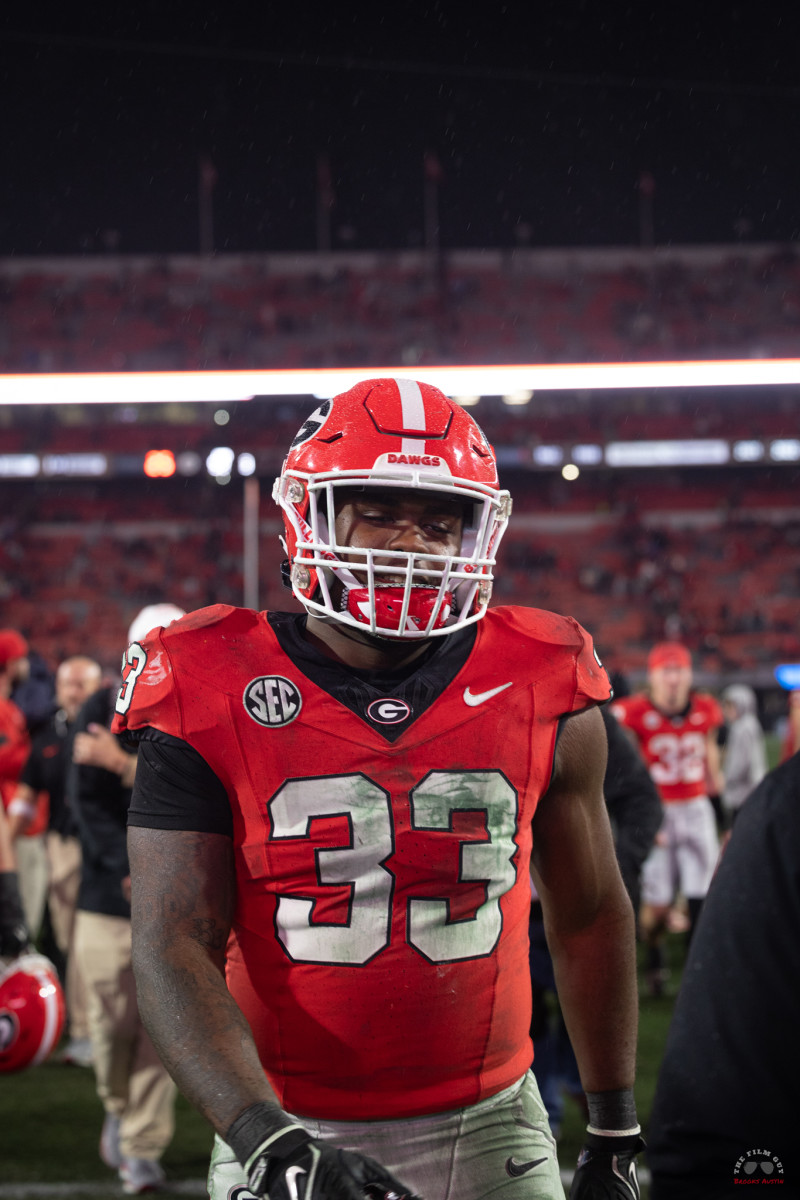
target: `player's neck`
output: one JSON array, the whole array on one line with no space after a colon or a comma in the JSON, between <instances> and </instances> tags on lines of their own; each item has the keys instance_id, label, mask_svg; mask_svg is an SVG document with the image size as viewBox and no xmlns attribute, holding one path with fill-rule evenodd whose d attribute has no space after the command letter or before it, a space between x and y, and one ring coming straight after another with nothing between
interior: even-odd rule
<instances>
[{"instance_id":1,"label":"player's neck","mask_svg":"<svg viewBox=\"0 0 800 1200\"><path fill-rule=\"evenodd\" d=\"M399 640L379 639L350 628L321 621L313 616L308 616L305 629L305 637L327 656L355 670L399 670L420 658L429 648L429 640L422 640L410 643Z\"/></svg>"},{"instance_id":2,"label":"player's neck","mask_svg":"<svg viewBox=\"0 0 800 1200\"><path fill-rule=\"evenodd\" d=\"M690 707L691 695L687 695L685 698L675 699L660 697L657 698L651 695L650 700L651 704L664 716L668 718L672 718L685 715Z\"/></svg>"}]
</instances>

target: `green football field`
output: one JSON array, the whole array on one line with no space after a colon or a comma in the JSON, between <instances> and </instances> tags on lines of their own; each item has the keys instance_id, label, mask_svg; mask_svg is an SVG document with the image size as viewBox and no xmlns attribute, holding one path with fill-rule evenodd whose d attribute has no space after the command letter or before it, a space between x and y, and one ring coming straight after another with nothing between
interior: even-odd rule
<instances>
[{"instance_id":1,"label":"green football field","mask_svg":"<svg viewBox=\"0 0 800 1200\"><path fill-rule=\"evenodd\" d=\"M102 1200L123 1195L116 1175L99 1160L97 1148L102 1116L91 1070L62 1065L54 1059L36 1069L0 1078L0 1200L84 1200ZM179 1096L175 1137L163 1159L170 1189L161 1195L204 1196L205 1175L211 1142L210 1126ZM672 997L649 999L642 984L637 1095L639 1113L645 1134L658 1070L673 1005ZM584 1124L578 1105L567 1097L564 1124L559 1143L561 1169L572 1170L582 1139ZM673 971L669 992L674 992L683 962L682 938L673 936L668 950Z\"/></svg>"}]
</instances>

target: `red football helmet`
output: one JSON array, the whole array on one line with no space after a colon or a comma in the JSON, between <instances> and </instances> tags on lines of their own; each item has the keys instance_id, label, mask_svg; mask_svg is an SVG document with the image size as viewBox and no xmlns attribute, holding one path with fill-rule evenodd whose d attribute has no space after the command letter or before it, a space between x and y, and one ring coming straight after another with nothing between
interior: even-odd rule
<instances>
[{"instance_id":1,"label":"red football helmet","mask_svg":"<svg viewBox=\"0 0 800 1200\"><path fill-rule=\"evenodd\" d=\"M368 379L319 406L295 436L272 493L283 512L292 592L312 615L356 627L384 637L413 639L447 634L479 619L486 611L491 595L496 552L511 512L511 497L499 487L494 452L476 422L436 387L407 379ZM460 555L435 555L401 551L356 549L335 543L336 490L361 486L433 492L464 502L465 514ZM389 574L393 582L381 582Z\"/></svg>"},{"instance_id":2,"label":"red football helmet","mask_svg":"<svg viewBox=\"0 0 800 1200\"><path fill-rule=\"evenodd\" d=\"M54 966L46 957L33 953L26 953L12 960L2 960L5 965L0 968L0 1073L17 1071L43 1062L57 1044L63 1031L66 1013L63 991Z\"/></svg>"}]
</instances>

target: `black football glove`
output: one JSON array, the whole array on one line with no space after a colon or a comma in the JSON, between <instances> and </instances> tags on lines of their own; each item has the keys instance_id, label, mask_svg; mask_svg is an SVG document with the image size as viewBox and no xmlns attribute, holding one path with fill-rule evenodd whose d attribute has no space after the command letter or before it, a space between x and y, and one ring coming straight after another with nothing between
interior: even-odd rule
<instances>
[{"instance_id":1,"label":"black football glove","mask_svg":"<svg viewBox=\"0 0 800 1200\"><path fill-rule=\"evenodd\" d=\"M23 952L31 943L21 903L16 872L0 872L0 957L14 958Z\"/></svg>"},{"instance_id":2,"label":"black football glove","mask_svg":"<svg viewBox=\"0 0 800 1200\"><path fill-rule=\"evenodd\" d=\"M635 1157L645 1146L644 1140L639 1134L611 1137L588 1133L578 1159L576 1169L569 1195L571 1200L640 1200L640 1194Z\"/></svg>"},{"instance_id":3,"label":"black football glove","mask_svg":"<svg viewBox=\"0 0 800 1200\"><path fill-rule=\"evenodd\" d=\"M259 1198L268 1196L270 1200L418 1200L412 1192L372 1159L319 1141L300 1131L293 1129L277 1139L271 1138L254 1152L245 1165L249 1190Z\"/></svg>"}]
</instances>

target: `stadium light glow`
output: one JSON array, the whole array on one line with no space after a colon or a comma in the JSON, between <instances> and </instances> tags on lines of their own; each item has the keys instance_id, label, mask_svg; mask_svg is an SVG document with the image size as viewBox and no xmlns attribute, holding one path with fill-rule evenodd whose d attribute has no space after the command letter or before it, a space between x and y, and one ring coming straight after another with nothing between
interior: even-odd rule
<instances>
[{"instance_id":1,"label":"stadium light glow","mask_svg":"<svg viewBox=\"0 0 800 1200\"><path fill-rule=\"evenodd\" d=\"M780 664L774 668L774 674L777 681L782 688L786 690L796 690L800 689L800 663L787 663Z\"/></svg>"},{"instance_id":2,"label":"stadium light glow","mask_svg":"<svg viewBox=\"0 0 800 1200\"><path fill-rule=\"evenodd\" d=\"M450 396L503 395L539 390L608 390L777 385L800 384L800 359L748 359L673 362L490 365L410 367L406 365L304 370L141 372L0 375L0 404L112 404L131 405L172 402L234 402L261 396L309 395L327 399L365 378L384 376L414 377L438 386Z\"/></svg>"},{"instance_id":3,"label":"stadium light glow","mask_svg":"<svg viewBox=\"0 0 800 1200\"><path fill-rule=\"evenodd\" d=\"M770 457L777 462L790 462L800 460L800 440L793 438L775 439L770 446Z\"/></svg>"},{"instance_id":4,"label":"stadium light glow","mask_svg":"<svg viewBox=\"0 0 800 1200\"><path fill-rule=\"evenodd\" d=\"M154 449L145 454L143 465L144 474L151 478L164 478L173 476L176 471L176 461L173 452L167 449L158 450Z\"/></svg>"},{"instance_id":5,"label":"stadium light glow","mask_svg":"<svg viewBox=\"0 0 800 1200\"><path fill-rule=\"evenodd\" d=\"M764 459L765 449L763 443L755 439L746 439L734 443L732 451L735 461L744 463L751 462L758 462Z\"/></svg>"},{"instance_id":6,"label":"stadium light glow","mask_svg":"<svg viewBox=\"0 0 800 1200\"><path fill-rule=\"evenodd\" d=\"M532 456L533 460L537 465L546 466L559 466L563 462L564 456L564 452L562 447L558 445L539 445L534 447Z\"/></svg>"},{"instance_id":7,"label":"stadium light glow","mask_svg":"<svg viewBox=\"0 0 800 1200\"><path fill-rule=\"evenodd\" d=\"M41 461L41 473L46 476L85 477L98 477L103 476L108 472L109 460L106 454L93 452L75 452L47 454L43 455Z\"/></svg>"},{"instance_id":8,"label":"stadium light glow","mask_svg":"<svg viewBox=\"0 0 800 1200\"><path fill-rule=\"evenodd\" d=\"M605 451L606 464L613 467L671 466L722 465L730 460L730 447L723 439L686 439L675 440L612 442L607 445Z\"/></svg>"},{"instance_id":9,"label":"stadium light glow","mask_svg":"<svg viewBox=\"0 0 800 1200\"><path fill-rule=\"evenodd\" d=\"M598 465L602 462L603 456L603 449L601 445L587 443L573 446L572 451L572 459L575 464L582 465Z\"/></svg>"},{"instance_id":10,"label":"stadium light glow","mask_svg":"<svg viewBox=\"0 0 800 1200\"><path fill-rule=\"evenodd\" d=\"M228 483L233 466L236 452L229 447L216 447L210 451L206 458L206 468L209 474L219 480L225 479Z\"/></svg>"},{"instance_id":11,"label":"stadium light glow","mask_svg":"<svg viewBox=\"0 0 800 1200\"><path fill-rule=\"evenodd\" d=\"M202 459L195 451L187 450L179 453L176 458L177 471L183 476L191 477L199 473L202 467Z\"/></svg>"},{"instance_id":12,"label":"stadium light glow","mask_svg":"<svg viewBox=\"0 0 800 1200\"><path fill-rule=\"evenodd\" d=\"M0 454L0 478L31 478L38 475L41 465L39 456L31 453Z\"/></svg>"}]
</instances>

